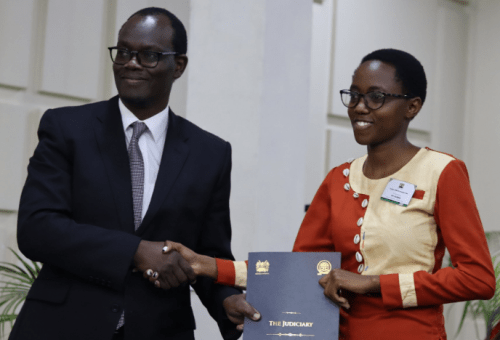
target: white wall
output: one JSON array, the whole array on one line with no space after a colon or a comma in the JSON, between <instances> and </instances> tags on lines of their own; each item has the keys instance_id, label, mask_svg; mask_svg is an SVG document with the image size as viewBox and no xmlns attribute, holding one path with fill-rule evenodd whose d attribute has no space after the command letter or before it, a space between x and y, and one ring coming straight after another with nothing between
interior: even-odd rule
<instances>
[{"instance_id":1,"label":"white wall","mask_svg":"<svg viewBox=\"0 0 500 340\"><path fill-rule=\"evenodd\" d=\"M304 178L304 162L309 99L311 4L308 0L290 2L283 0L240 2L228 0L214 2L198 7L195 0L192 5L192 45L197 47L191 54L189 81L187 118L231 142L233 147L232 199L231 203L235 242L233 247L236 257L245 258L249 250L273 249L290 251L299 224L303 216L303 181L298 179Z\"/></svg>"},{"instance_id":2,"label":"white wall","mask_svg":"<svg viewBox=\"0 0 500 340\"><path fill-rule=\"evenodd\" d=\"M463 146L473 189L479 210L485 229L489 231L500 231L500 224L497 219L496 213L500 183L498 172L500 165L499 151L500 143L500 133L496 130L500 123L500 112L498 100L500 89L500 70L498 66L500 58L500 41L498 37L500 30L500 2L492 0L481 0L474 3L470 10L471 22L469 41L468 77L466 86L467 92L467 99Z\"/></svg>"},{"instance_id":3,"label":"white wall","mask_svg":"<svg viewBox=\"0 0 500 340\"><path fill-rule=\"evenodd\" d=\"M237 259L247 259L249 251L290 251L304 213L304 170L309 104L310 45L312 8L310 0L269 0L247 1L221 0L217 1L193 0L191 18L191 44L193 48L190 54L187 118L232 143L233 152L231 212L233 229L233 251ZM196 332L200 339L217 339L216 331L207 328ZM196 311L198 320L207 320L202 308Z\"/></svg>"}]
</instances>

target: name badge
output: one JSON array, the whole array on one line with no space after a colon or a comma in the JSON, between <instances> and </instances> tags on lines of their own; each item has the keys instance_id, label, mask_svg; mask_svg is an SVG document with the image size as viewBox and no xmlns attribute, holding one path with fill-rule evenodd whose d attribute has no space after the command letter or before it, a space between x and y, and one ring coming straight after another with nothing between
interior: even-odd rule
<instances>
[{"instance_id":1,"label":"name badge","mask_svg":"<svg viewBox=\"0 0 500 340\"><path fill-rule=\"evenodd\" d=\"M413 184L395 179L391 178L384 191L381 197L382 200L402 206L407 207L409 203L415 192L417 186Z\"/></svg>"}]
</instances>

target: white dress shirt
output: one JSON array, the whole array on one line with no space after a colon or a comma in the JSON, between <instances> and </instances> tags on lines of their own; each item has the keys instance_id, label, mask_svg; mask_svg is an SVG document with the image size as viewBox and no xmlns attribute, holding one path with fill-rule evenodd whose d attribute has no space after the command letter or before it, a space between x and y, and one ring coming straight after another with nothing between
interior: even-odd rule
<instances>
[{"instance_id":1,"label":"white dress shirt","mask_svg":"<svg viewBox=\"0 0 500 340\"><path fill-rule=\"evenodd\" d=\"M147 128L140 137L138 143L143 157L144 165L144 189L142 211L142 217L143 219L150 204L156 181L160 165L163 152L168 124L168 119L169 105L163 111L141 122L145 123ZM121 113L123 126L125 133L126 139L127 151L133 133L133 129L131 125L135 122L140 120L124 105L120 98L119 103L119 108Z\"/></svg>"}]
</instances>

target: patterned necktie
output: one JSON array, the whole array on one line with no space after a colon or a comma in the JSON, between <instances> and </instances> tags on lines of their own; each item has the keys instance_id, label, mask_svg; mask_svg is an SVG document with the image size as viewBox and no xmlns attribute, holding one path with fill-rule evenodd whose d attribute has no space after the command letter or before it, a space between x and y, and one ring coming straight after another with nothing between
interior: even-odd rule
<instances>
[{"instance_id":1,"label":"patterned necktie","mask_svg":"<svg viewBox=\"0 0 500 340\"><path fill-rule=\"evenodd\" d=\"M135 230L137 230L141 223L142 219L142 209L144 186L144 161L139 146L138 141L143 132L147 129L146 123L137 121L132 124L133 130L133 134L128 149L129 159L131 172L132 194L133 200L134 222ZM124 311L123 311L116 328L117 330L125 324L124 316Z\"/></svg>"},{"instance_id":2,"label":"patterned necktie","mask_svg":"<svg viewBox=\"0 0 500 340\"><path fill-rule=\"evenodd\" d=\"M142 219L142 211L144 187L144 163L141 151L138 142L141 135L147 128L146 124L142 122L137 121L132 124L133 130L133 134L128 149L131 174L132 192L133 202L134 220L135 230L139 229Z\"/></svg>"}]
</instances>

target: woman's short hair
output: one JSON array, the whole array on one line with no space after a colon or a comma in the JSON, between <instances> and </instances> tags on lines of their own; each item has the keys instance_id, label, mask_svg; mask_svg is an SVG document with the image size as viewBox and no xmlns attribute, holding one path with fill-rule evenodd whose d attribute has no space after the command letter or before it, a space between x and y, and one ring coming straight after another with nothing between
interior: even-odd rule
<instances>
[{"instance_id":1,"label":"woman's short hair","mask_svg":"<svg viewBox=\"0 0 500 340\"><path fill-rule=\"evenodd\" d=\"M423 104L426 97L427 82L424 69L420 62L412 55L403 51L395 49L382 49L371 52L362 59L361 63L372 60L378 60L385 63L391 64L395 69L395 75L397 79L402 82L403 89L408 94L421 98Z\"/></svg>"}]
</instances>

